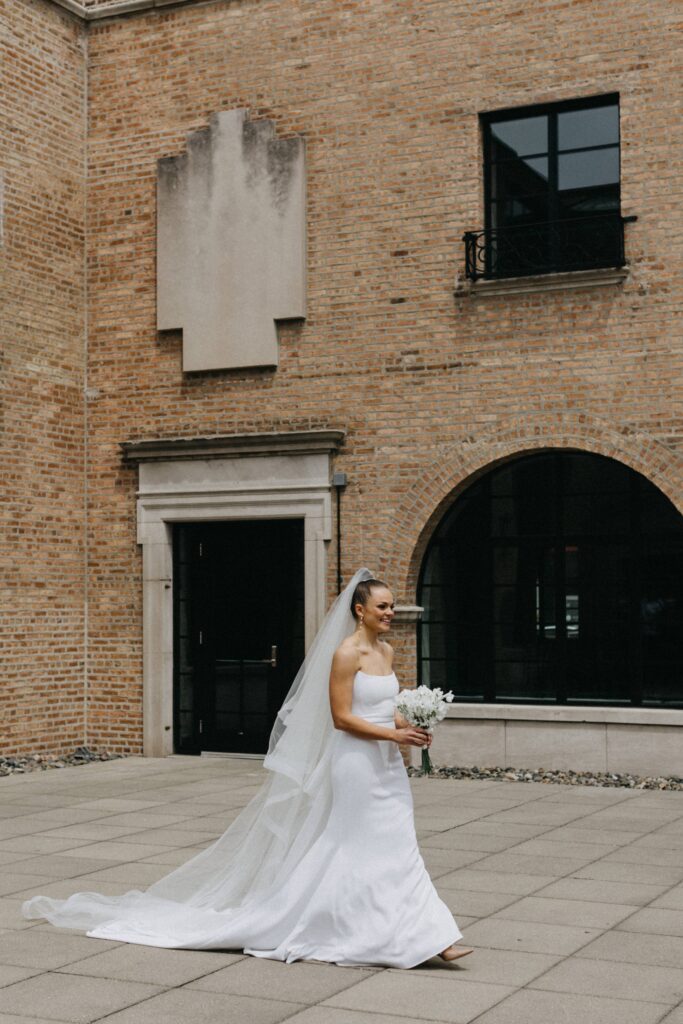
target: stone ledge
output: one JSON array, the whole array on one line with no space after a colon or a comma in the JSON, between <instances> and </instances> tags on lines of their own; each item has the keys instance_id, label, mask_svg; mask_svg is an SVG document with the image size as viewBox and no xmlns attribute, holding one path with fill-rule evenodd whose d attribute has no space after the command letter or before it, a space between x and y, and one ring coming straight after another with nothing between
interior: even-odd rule
<instances>
[{"instance_id":1,"label":"stone ledge","mask_svg":"<svg viewBox=\"0 0 683 1024\"><path fill-rule=\"evenodd\" d=\"M453 292L456 297L484 298L494 296L523 294L533 292L546 292L556 290L571 290L618 284L622 282L628 277L629 271L625 266L621 268L604 268L593 270L546 274L496 280L460 281Z\"/></svg>"},{"instance_id":2,"label":"stone ledge","mask_svg":"<svg viewBox=\"0 0 683 1024\"><path fill-rule=\"evenodd\" d=\"M195 3L204 2L204 0L121 0L103 7L89 8L77 0L50 0L48 1L75 15L83 21L88 22L100 20L117 16L171 6L183 6Z\"/></svg>"},{"instance_id":3,"label":"stone ledge","mask_svg":"<svg viewBox=\"0 0 683 1024\"><path fill-rule=\"evenodd\" d=\"M244 455L261 456L284 454L305 454L328 453L340 447L346 435L344 430L313 430L287 433L261 433L228 435L199 438L186 438L120 442L124 462L131 463L165 460L239 457Z\"/></svg>"},{"instance_id":4,"label":"stone ledge","mask_svg":"<svg viewBox=\"0 0 683 1024\"><path fill-rule=\"evenodd\" d=\"M416 623L421 620L424 609L420 606L412 605L397 605L394 609L395 614L394 619L394 623L401 624L405 624Z\"/></svg>"},{"instance_id":5,"label":"stone ledge","mask_svg":"<svg viewBox=\"0 0 683 1024\"><path fill-rule=\"evenodd\" d=\"M448 708L446 719L519 720L569 723L573 722L586 723L604 723L634 725L650 725L683 726L683 709L633 708L621 707L557 706L469 703L452 703Z\"/></svg>"}]
</instances>

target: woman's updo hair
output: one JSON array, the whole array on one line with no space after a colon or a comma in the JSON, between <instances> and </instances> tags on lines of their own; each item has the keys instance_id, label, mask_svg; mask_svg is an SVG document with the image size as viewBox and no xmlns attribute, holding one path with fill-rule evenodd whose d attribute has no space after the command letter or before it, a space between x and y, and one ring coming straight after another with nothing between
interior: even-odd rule
<instances>
[{"instance_id":1,"label":"woman's updo hair","mask_svg":"<svg viewBox=\"0 0 683 1024\"><path fill-rule=\"evenodd\" d=\"M367 602L371 594L372 589L380 587L388 588L386 583L378 579L370 578L359 582L353 593L351 604L351 609L354 619L358 619L355 606L358 602L364 606Z\"/></svg>"}]
</instances>

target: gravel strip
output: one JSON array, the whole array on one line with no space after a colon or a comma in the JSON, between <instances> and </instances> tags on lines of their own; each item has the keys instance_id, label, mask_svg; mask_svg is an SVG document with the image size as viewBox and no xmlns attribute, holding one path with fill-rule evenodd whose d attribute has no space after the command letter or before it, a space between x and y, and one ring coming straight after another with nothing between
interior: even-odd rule
<instances>
[{"instance_id":1,"label":"gravel strip","mask_svg":"<svg viewBox=\"0 0 683 1024\"><path fill-rule=\"evenodd\" d=\"M636 789L683 790L683 778L675 776L641 776L625 773L612 773L568 770L529 769L508 767L483 767L435 766L429 777L435 779L499 779L517 782L537 782L588 786L621 787ZM118 759L124 756L103 751L93 751L86 747L79 747L73 753L57 758L34 755L10 757L0 757L0 777L10 775ZM423 775L421 768L408 767L408 776L419 777Z\"/></svg>"},{"instance_id":2,"label":"gravel strip","mask_svg":"<svg viewBox=\"0 0 683 1024\"><path fill-rule=\"evenodd\" d=\"M683 790L683 778L674 776L641 776L624 773L616 773L564 770L529 769L508 767L461 767L453 766L441 767L435 766L428 777L438 779L452 778L461 779L501 779L511 781L552 783L587 786L622 787L636 789ZM408 767L408 775L415 777L423 776L422 769L415 767Z\"/></svg>"},{"instance_id":3,"label":"gravel strip","mask_svg":"<svg viewBox=\"0 0 683 1024\"><path fill-rule=\"evenodd\" d=\"M124 755L112 754L106 751L98 752L93 751L86 747L79 747L73 753L57 758L50 758L39 754L33 755L10 757L0 756L0 777L15 774L27 773L39 770L55 769L101 761L117 759Z\"/></svg>"}]
</instances>

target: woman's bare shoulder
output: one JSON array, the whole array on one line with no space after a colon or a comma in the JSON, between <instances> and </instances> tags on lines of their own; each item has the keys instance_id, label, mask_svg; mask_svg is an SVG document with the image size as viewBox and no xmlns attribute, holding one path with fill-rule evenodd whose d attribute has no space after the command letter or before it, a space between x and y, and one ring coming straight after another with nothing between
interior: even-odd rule
<instances>
[{"instance_id":1,"label":"woman's bare shoulder","mask_svg":"<svg viewBox=\"0 0 683 1024\"><path fill-rule=\"evenodd\" d=\"M335 652L333 658L333 668L342 671L354 671L358 669L360 662L360 651L352 637L347 637L340 645Z\"/></svg>"},{"instance_id":2,"label":"woman's bare shoulder","mask_svg":"<svg viewBox=\"0 0 683 1024\"><path fill-rule=\"evenodd\" d=\"M394 651L392 647L386 639L380 637L380 642L384 648L390 664L391 666L393 663Z\"/></svg>"}]
</instances>

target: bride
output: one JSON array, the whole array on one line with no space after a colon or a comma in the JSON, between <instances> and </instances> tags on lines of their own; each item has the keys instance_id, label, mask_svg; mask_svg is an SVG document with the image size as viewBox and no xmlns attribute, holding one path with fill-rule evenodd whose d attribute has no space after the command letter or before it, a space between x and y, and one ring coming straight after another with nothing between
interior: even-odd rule
<instances>
[{"instance_id":1,"label":"bride","mask_svg":"<svg viewBox=\"0 0 683 1024\"><path fill-rule=\"evenodd\" d=\"M391 591L362 568L333 603L275 720L264 765L269 774L261 789L216 842L147 889L112 897L81 891L62 901L38 895L22 904L26 918L46 918L57 926L85 930L89 936L168 948L241 949L249 955L290 962L307 959L351 966L413 967L437 954L452 961L473 951L455 944L463 937L452 915L435 890L418 849L414 824L412 795L398 743L421 746L432 742L429 734L404 722L393 708L400 684L392 670L393 651L385 639L395 611Z\"/></svg>"}]
</instances>

